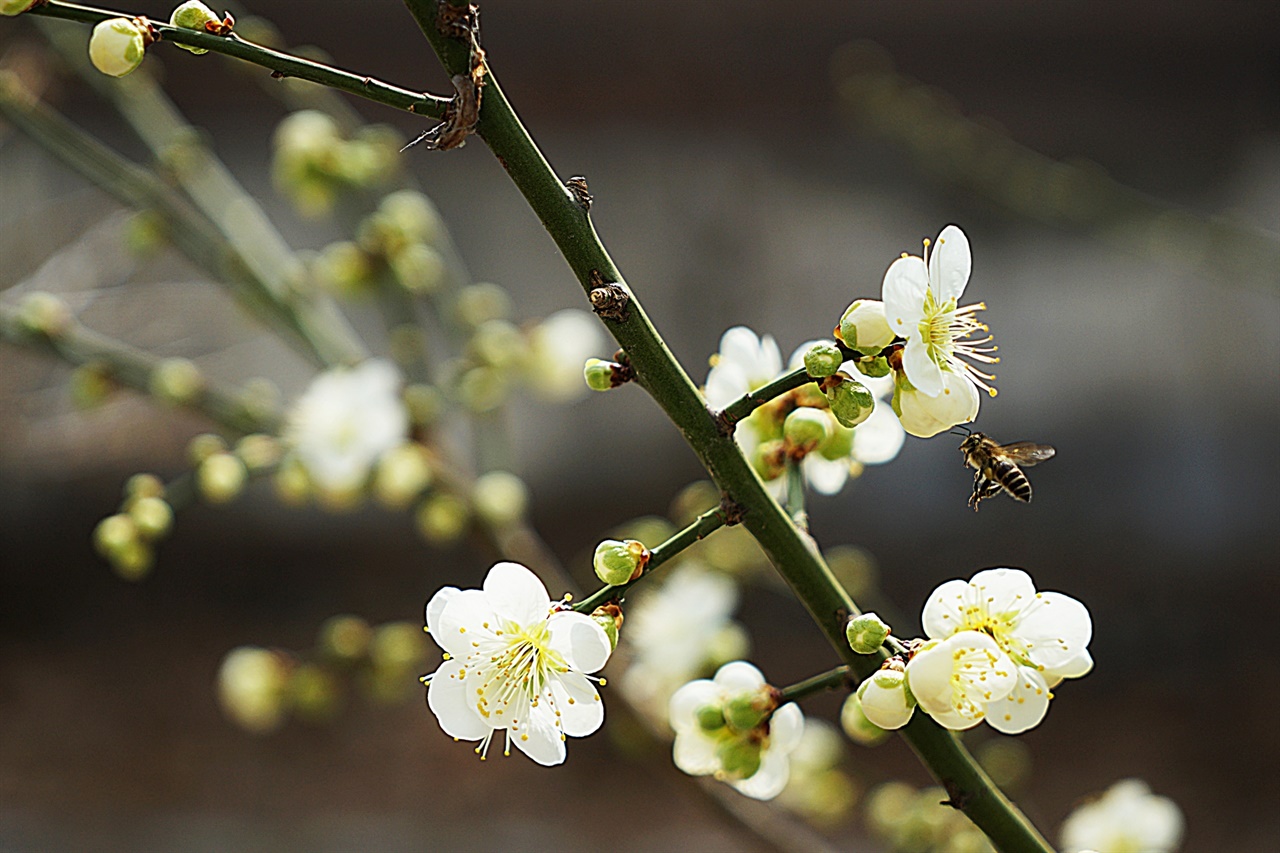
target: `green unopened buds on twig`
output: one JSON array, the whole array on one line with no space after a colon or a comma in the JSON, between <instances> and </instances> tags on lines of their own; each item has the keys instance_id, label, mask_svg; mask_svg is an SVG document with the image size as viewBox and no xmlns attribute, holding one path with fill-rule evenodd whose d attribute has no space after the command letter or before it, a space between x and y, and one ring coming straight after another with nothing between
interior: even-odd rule
<instances>
[{"instance_id":1,"label":"green unopened buds on twig","mask_svg":"<svg viewBox=\"0 0 1280 853\"><path fill-rule=\"evenodd\" d=\"M198 367L186 358L169 358L164 360L157 366L150 379L150 391L159 401L172 405L185 405L195 400L205 388L205 379Z\"/></svg>"},{"instance_id":2,"label":"green unopened buds on twig","mask_svg":"<svg viewBox=\"0 0 1280 853\"><path fill-rule=\"evenodd\" d=\"M198 0L190 0L176 7L170 16L170 24L176 27L204 32L208 31L206 25L211 24L218 25L222 20L207 6ZM207 53L207 49L194 47L178 43L178 47L198 55Z\"/></svg>"},{"instance_id":3,"label":"green unopened buds on twig","mask_svg":"<svg viewBox=\"0 0 1280 853\"><path fill-rule=\"evenodd\" d=\"M608 604L597 608L590 614L590 618L602 628L609 639L612 650L616 649L620 630L623 622L623 616L621 608L615 604Z\"/></svg>"},{"instance_id":4,"label":"green unopened buds on twig","mask_svg":"<svg viewBox=\"0 0 1280 853\"><path fill-rule=\"evenodd\" d=\"M802 455L814 449L827 440L832 432L832 425L829 416L821 410L808 407L802 407L796 409L786 416L783 431L786 444L793 454Z\"/></svg>"},{"instance_id":5,"label":"green unopened buds on twig","mask_svg":"<svg viewBox=\"0 0 1280 853\"><path fill-rule=\"evenodd\" d=\"M196 482L202 496L211 503L218 504L227 503L235 498L241 493L247 479L247 471L243 462L235 455L225 452L212 453L202 461L196 471Z\"/></svg>"},{"instance_id":6,"label":"green unopened buds on twig","mask_svg":"<svg viewBox=\"0 0 1280 853\"><path fill-rule=\"evenodd\" d=\"M837 373L822 383L832 413L843 426L852 428L866 421L872 415L875 405L875 397L866 386L854 379L842 373Z\"/></svg>"},{"instance_id":7,"label":"green unopened buds on twig","mask_svg":"<svg viewBox=\"0 0 1280 853\"><path fill-rule=\"evenodd\" d=\"M154 32L145 19L138 18L132 19L122 17L103 21L95 26L90 39L88 51L91 62L102 73L115 77L122 77L130 73L142 63L147 46L155 40Z\"/></svg>"},{"instance_id":8,"label":"green unopened buds on twig","mask_svg":"<svg viewBox=\"0 0 1280 853\"><path fill-rule=\"evenodd\" d=\"M844 360L843 354L837 345L829 341L818 341L806 350L803 357L805 368L809 375L815 378L824 378L833 374L838 370Z\"/></svg>"},{"instance_id":9,"label":"green unopened buds on twig","mask_svg":"<svg viewBox=\"0 0 1280 853\"><path fill-rule=\"evenodd\" d=\"M884 303L878 300L859 299L853 302L846 310L840 321L836 333L846 346L868 355L877 354L894 340L895 335L887 321Z\"/></svg>"},{"instance_id":10,"label":"green unopened buds on twig","mask_svg":"<svg viewBox=\"0 0 1280 853\"><path fill-rule=\"evenodd\" d=\"M851 618L846 627L846 636L853 651L859 654L873 654L878 651L891 632L890 627L873 612L867 612Z\"/></svg>"},{"instance_id":11,"label":"green unopened buds on twig","mask_svg":"<svg viewBox=\"0 0 1280 853\"><path fill-rule=\"evenodd\" d=\"M621 585L637 578L641 575L650 558L650 551L639 541L606 539L598 544L593 555L593 567L598 578L604 583L614 586Z\"/></svg>"},{"instance_id":12,"label":"green unopened buds on twig","mask_svg":"<svg viewBox=\"0 0 1280 853\"><path fill-rule=\"evenodd\" d=\"M16 16L28 10L36 4L39 0L0 0L0 15L7 16Z\"/></svg>"},{"instance_id":13,"label":"green unopened buds on twig","mask_svg":"<svg viewBox=\"0 0 1280 853\"><path fill-rule=\"evenodd\" d=\"M622 363L594 358L588 358L584 364L583 375L588 387L595 391L607 391L631 381L634 377L634 372L629 364Z\"/></svg>"}]
</instances>

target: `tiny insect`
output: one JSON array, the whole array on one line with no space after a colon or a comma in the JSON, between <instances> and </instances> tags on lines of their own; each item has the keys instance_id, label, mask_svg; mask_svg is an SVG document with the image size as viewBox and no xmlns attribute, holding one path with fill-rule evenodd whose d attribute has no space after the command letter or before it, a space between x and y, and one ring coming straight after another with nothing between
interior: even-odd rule
<instances>
[{"instance_id":1,"label":"tiny insect","mask_svg":"<svg viewBox=\"0 0 1280 853\"><path fill-rule=\"evenodd\" d=\"M1024 441L1001 445L982 433L976 432L968 436L960 446L966 465L975 468L974 488L967 504L977 511L982 500L993 497L1003 491L1020 502L1030 502L1032 497L1031 484L1021 469L1052 458L1057 451L1053 446Z\"/></svg>"}]
</instances>

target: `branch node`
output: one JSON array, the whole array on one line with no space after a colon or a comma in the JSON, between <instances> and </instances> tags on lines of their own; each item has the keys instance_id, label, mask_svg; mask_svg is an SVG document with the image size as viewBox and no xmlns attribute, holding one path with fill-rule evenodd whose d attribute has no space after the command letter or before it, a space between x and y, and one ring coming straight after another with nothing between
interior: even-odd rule
<instances>
[{"instance_id":1,"label":"branch node","mask_svg":"<svg viewBox=\"0 0 1280 853\"><path fill-rule=\"evenodd\" d=\"M948 799L941 801L940 805L948 806L955 809L963 811L969 805L972 800L972 795L968 792L962 789L960 785L956 781L949 779L943 780L943 785L948 794Z\"/></svg>"},{"instance_id":2,"label":"branch node","mask_svg":"<svg viewBox=\"0 0 1280 853\"><path fill-rule=\"evenodd\" d=\"M632 381L637 377L635 371L624 349L618 349L613 356L614 365L611 372L611 387L615 388Z\"/></svg>"},{"instance_id":3,"label":"branch node","mask_svg":"<svg viewBox=\"0 0 1280 853\"><path fill-rule=\"evenodd\" d=\"M617 283L605 283L602 276L598 270L592 270L590 277L592 288L589 292L588 296L594 312L603 319L622 322L627 319L629 312L630 295Z\"/></svg>"},{"instance_id":4,"label":"branch node","mask_svg":"<svg viewBox=\"0 0 1280 853\"><path fill-rule=\"evenodd\" d=\"M583 176L571 176L565 183L565 184L576 202L582 209L584 213L589 212L593 197L588 189L587 179Z\"/></svg>"},{"instance_id":5,"label":"branch node","mask_svg":"<svg viewBox=\"0 0 1280 853\"><path fill-rule=\"evenodd\" d=\"M746 509L736 501L726 492L721 492L720 511L722 515L726 526L734 526L742 522L746 514Z\"/></svg>"},{"instance_id":6,"label":"branch node","mask_svg":"<svg viewBox=\"0 0 1280 853\"><path fill-rule=\"evenodd\" d=\"M716 429L721 436L728 437L733 435L735 430L737 421L731 417L727 410L716 411L711 413Z\"/></svg>"}]
</instances>

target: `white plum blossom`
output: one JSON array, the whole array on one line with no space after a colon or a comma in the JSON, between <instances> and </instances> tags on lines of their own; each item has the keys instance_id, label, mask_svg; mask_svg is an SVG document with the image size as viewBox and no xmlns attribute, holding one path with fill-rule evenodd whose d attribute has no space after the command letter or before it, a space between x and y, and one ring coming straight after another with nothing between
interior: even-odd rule
<instances>
[{"instance_id":1,"label":"white plum blossom","mask_svg":"<svg viewBox=\"0 0 1280 853\"><path fill-rule=\"evenodd\" d=\"M954 730L968 729L980 723L987 714L988 705L1003 699L1016 687L1018 675L1017 667L989 635L978 631L964 630L945 639L930 641L910 659L906 669L907 683L919 706L942 726Z\"/></svg>"},{"instance_id":2,"label":"white plum blossom","mask_svg":"<svg viewBox=\"0 0 1280 853\"><path fill-rule=\"evenodd\" d=\"M1178 806L1171 799L1153 794L1145 782L1137 779L1127 779L1116 782L1099 798L1077 808L1065 821L1061 830L1062 849L1067 853L1094 851L1101 853L1169 853L1178 847L1184 830L1184 818Z\"/></svg>"},{"instance_id":3,"label":"white plum blossom","mask_svg":"<svg viewBox=\"0 0 1280 853\"><path fill-rule=\"evenodd\" d=\"M883 299L887 320L894 333L907 341L901 357L906 383L899 382L898 408L908 431L925 438L943 430L928 426L928 419L949 423L946 428L975 419L978 406L976 388L981 388L994 396L996 392L986 382L994 378L963 359L995 364L994 347L985 347L992 337L968 340L973 333L989 331L974 315L986 305L979 303L958 307L971 272L972 260L968 240L961 229L951 224L941 231L931 252L926 241L925 257L905 255L888 267L883 284Z\"/></svg>"},{"instance_id":4,"label":"white plum blossom","mask_svg":"<svg viewBox=\"0 0 1280 853\"><path fill-rule=\"evenodd\" d=\"M604 719L603 702L588 676L603 667L611 653L611 643L603 628L586 615L553 606L543 583L526 567L506 561L492 566L480 589L441 588L426 605L427 630L446 653L444 664L423 680L429 683L427 702L445 733L460 740L480 741L475 751L484 759L495 732L506 732L505 754L509 755L512 743L534 761L548 767L565 761L567 736L582 737L597 731Z\"/></svg>"},{"instance_id":5,"label":"white plum blossom","mask_svg":"<svg viewBox=\"0 0 1280 853\"><path fill-rule=\"evenodd\" d=\"M705 388L705 397L708 405L715 409L723 409L741 396L766 384L782 373L781 352L772 336L766 335L761 338L744 325L728 329L721 338L717 355L713 357Z\"/></svg>"},{"instance_id":6,"label":"white plum blossom","mask_svg":"<svg viewBox=\"0 0 1280 853\"><path fill-rule=\"evenodd\" d=\"M660 718L665 716L670 697L677 689L715 664L719 647L736 646L734 657L744 655L747 642L742 626L730 619L739 598L736 584L728 576L706 570L694 563L681 566L670 574L659 588L644 591L626 611L626 647L630 660L619 685L635 705Z\"/></svg>"},{"instance_id":7,"label":"white plum blossom","mask_svg":"<svg viewBox=\"0 0 1280 853\"><path fill-rule=\"evenodd\" d=\"M795 703L788 703L767 714L756 726L745 730L735 727L725 720L723 711L730 703L764 695L770 689L758 669L745 661L735 661L720 667L713 680L702 679L685 684L670 698L669 721L676 734L672 757L677 767L690 775L713 775L749 797L766 800L776 797L786 785L790 774L790 754L800 744L804 728L804 716Z\"/></svg>"},{"instance_id":8,"label":"white plum blossom","mask_svg":"<svg viewBox=\"0 0 1280 853\"><path fill-rule=\"evenodd\" d=\"M862 682L856 694L861 705L862 715L870 722L881 729L894 730L903 727L910 721L915 709L915 701L906 690L906 678L903 672L892 668L882 668Z\"/></svg>"},{"instance_id":9,"label":"white plum blossom","mask_svg":"<svg viewBox=\"0 0 1280 853\"><path fill-rule=\"evenodd\" d=\"M943 639L965 631L978 631L990 636L1018 668L1017 685L1004 699L988 709L987 722L1005 734L1017 734L1037 726L1047 712L1052 688L1063 679L1083 676L1093 667L1087 648L1093 629L1087 608L1074 598L1058 592L1037 592L1030 576L1020 569L999 568L980 571L968 582L957 579L942 584L928 598L921 618L926 635L932 639Z\"/></svg>"},{"instance_id":10,"label":"white plum blossom","mask_svg":"<svg viewBox=\"0 0 1280 853\"><path fill-rule=\"evenodd\" d=\"M598 354L606 345L606 338L599 320L588 312L577 309L566 309L548 316L530 331L530 357L526 371L529 384L536 393L551 402L569 402L587 393L583 380L583 365L587 359Z\"/></svg>"},{"instance_id":11,"label":"white plum blossom","mask_svg":"<svg viewBox=\"0 0 1280 853\"><path fill-rule=\"evenodd\" d=\"M405 443L409 424L408 412L399 394L400 376L395 367L385 360L373 359L352 368L334 368L319 374L289 412L283 438L316 487L329 494L344 495L358 491L366 482L371 469L383 454Z\"/></svg>"}]
</instances>

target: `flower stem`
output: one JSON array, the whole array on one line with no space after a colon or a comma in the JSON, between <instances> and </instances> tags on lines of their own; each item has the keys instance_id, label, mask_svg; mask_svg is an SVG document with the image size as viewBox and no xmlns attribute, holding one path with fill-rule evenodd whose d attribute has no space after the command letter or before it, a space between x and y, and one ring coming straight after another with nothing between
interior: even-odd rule
<instances>
[{"instance_id":1,"label":"flower stem","mask_svg":"<svg viewBox=\"0 0 1280 853\"><path fill-rule=\"evenodd\" d=\"M780 690L779 703L797 701L814 694L833 689L853 689L859 680L848 665L842 665L789 686Z\"/></svg>"},{"instance_id":2,"label":"flower stem","mask_svg":"<svg viewBox=\"0 0 1280 853\"><path fill-rule=\"evenodd\" d=\"M786 373L757 389L746 394L723 409L718 417L727 429L743 420L759 407L772 400L813 380L804 367L800 367Z\"/></svg>"},{"instance_id":3,"label":"flower stem","mask_svg":"<svg viewBox=\"0 0 1280 853\"><path fill-rule=\"evenodd\" d=\"M786 485L786 509L795 525L802 531L808 531L808 517L805 508L805 480L800 460L788 458L785 471Z\"/></svg>"},{"instance_id":4,"label":"flower stem","mask_svg":"<svg viewBox=\"0 0 1280 853\"><path fill-rule=\"evenodd\" d=\"M246 41L234 34L222 36L152 21L152 26L162 39L231 56L273 70L273 76L298 78L350 93L395 108L430 117L441 118L450 99L422 92L416 92L330 66L288 54ZM132 14L50 0L29 10L28 14L92 24L119 17L133 17Z\"/></svg>"},{"instance_id":5,"label":"flower stem","mask_svg":"<svg viewBox=\"0 0 1280 853\"><path fill-rule=\"evenodd\" d=\"M690 546L726 524L726 514L723 506L718 506L703 513L692 523L650 551L650 557L640 576L622 584L605 586L574 606L574 610L588 614L607 602L621 598L629 588Z\"/></svg>"}]
</instances>

